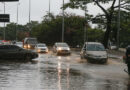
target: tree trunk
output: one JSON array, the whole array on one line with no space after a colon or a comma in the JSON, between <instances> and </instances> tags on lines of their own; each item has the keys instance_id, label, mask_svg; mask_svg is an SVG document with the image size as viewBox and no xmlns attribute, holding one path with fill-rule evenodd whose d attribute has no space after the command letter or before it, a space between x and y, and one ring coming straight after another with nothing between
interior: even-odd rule
<instances>
[{"instance_id":1,"label":"tree trunk","mask_svg":"<svg viewBox=\"0 0 130 90\"><path fill-rule=\"evenodd\" d=\"M108 42L110 37L111 29L111 18L108 17L107 20L107 26L106 31L104 36L103 43L106 49L107 47L108 49Z\"/></svg>"}]
</instances>

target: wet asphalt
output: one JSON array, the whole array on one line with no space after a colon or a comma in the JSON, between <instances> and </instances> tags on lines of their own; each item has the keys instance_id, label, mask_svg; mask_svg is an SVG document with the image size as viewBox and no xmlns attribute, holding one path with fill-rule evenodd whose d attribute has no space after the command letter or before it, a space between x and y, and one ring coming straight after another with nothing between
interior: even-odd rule
<instances>
[{"instance_id":1,"label":"wet asphalt","mask_svg":"<svg viewBox=\"0 0 130 90\"><path fill-rule=\"evenodd\" d=\"M46 54L45 53L39 54L39 58L35 58L33 62L20 63L22 62L1 62L0 65L0 90L130 90L130 79L128 75L123 69L127 68L125 63L121 62L120 62L116 59L109 58L108 63L106 64L93 64L89 63L84 59L80 59L80 57L79 53L74 52L69 56L58 56L51 52L50 52Z\"/></svg>"}]
</instances>

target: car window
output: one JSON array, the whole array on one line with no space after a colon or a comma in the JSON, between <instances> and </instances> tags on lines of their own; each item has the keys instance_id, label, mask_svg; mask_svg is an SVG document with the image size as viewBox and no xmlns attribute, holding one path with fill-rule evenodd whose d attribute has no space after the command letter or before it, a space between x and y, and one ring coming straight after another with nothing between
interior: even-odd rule
<instances>
[{"instance_id":1,"label":"car window","mask_svg":"<svg viewBox=\"0 0 130 90\"><path fill-rule=\"evenodd\" d=\"M0 50L7 49L8 49L8 46L0 46Z\"/></svg>"},{"instance_id":2,"label":"car window","mask_svg":"<svg viewBox=\"0 0 130 90\"><path fill-rule=\"evenodd\" d=\"M86 48L87 48L88 51L105 51L105 49L103 45L95 44L88 44Z\"/></svg>"},{"instance_id":3,"label":"car window","mask_svg":"<svg viewBox=\"0 0 130 90\"><path fill-rule=\"evenodd\" d=\"M57 47L67 47L69 46L65 43L57 43Z\"/></svg>"},{"instance_id":4,"label":"car window","mask_svg":"<svg viewBox=\"0 0 130 90\"><path fill-rule=\"evenodd\" d=\"M40 47L46 47L46 45L44 44L40 44L36 46Z\"/></svg>"},{"instance_id":5,"label":"car window","mask_svg":"<svg viewBox=\"0 0 130 90\"><path fill-rule=\"evenodd\" d=\"M9 49L21 49L17 46L9 46Z\"/></svg>"}]
</instances>

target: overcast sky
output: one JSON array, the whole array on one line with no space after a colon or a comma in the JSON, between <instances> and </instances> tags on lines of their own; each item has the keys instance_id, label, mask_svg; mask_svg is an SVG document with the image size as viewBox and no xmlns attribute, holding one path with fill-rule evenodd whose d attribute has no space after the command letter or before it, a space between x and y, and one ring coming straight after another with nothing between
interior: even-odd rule
<instances>
[{"instance_id":1,"label":"overcast sky","mask_svg":"<svg viewBox=\"0 0 130 90\"><path fill-rule=\"evenodd\" d=\"M19 22L17 23L21 24L25 24L28 23L29 19L28 20L29 16L29 12L28 14L29 8L29 0L19 0L19 2L6 2L6 14L10 14L10 21L12 22L16 22L17 12L17 4L20 3L19 8ZM42 17L47 14L49 7L49 0L31 0L31 20L36 21L40 21L38 22L42 21ZM62 0L51 0L51 12L55 14L56 15L62 12L60 8L61 8L62 4ZM89 13L92 14L96 15L98 13L102 13L102 11L98 8L93 5L88 5ZM78 15L80 15L84 16L84 11L80 10L76 10L69 9L65 10L65 12L74 13ZM2 7L4 7L3 3L0 3L0 14L3 14L4 10L4 8ZM69 2L69 0L65 0L65 3ZM104 6L106 7L109 5ZM2 25L1 23L0 26Z\"/></svg>"}]
</instances>

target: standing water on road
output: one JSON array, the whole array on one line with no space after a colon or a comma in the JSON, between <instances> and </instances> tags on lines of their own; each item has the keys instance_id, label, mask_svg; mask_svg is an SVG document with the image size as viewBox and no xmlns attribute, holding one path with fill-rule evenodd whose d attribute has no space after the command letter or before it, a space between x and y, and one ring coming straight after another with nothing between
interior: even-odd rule
<instances>
[{"instance_id":1,"label":"standing water on road","mask_svg":"<svg viewBox=\"0 0 130 90\"><path fill-rule=\"evenodd\" d=\"M32 62L26 63L21 63L9 62L3 63L5 62L0 63L0 90L129 90L130 88L130 83L128 75L122 70L126 67L125 64L119 62L115 62L111 60L109 60L109 63L105 65L90 64L85 61L87 60L81 60L77 54L73 54L70 56L58 56L50 54L39 54L40 57L38 58L36 63L30 63Z\"/></svg>"}]
</instances>

